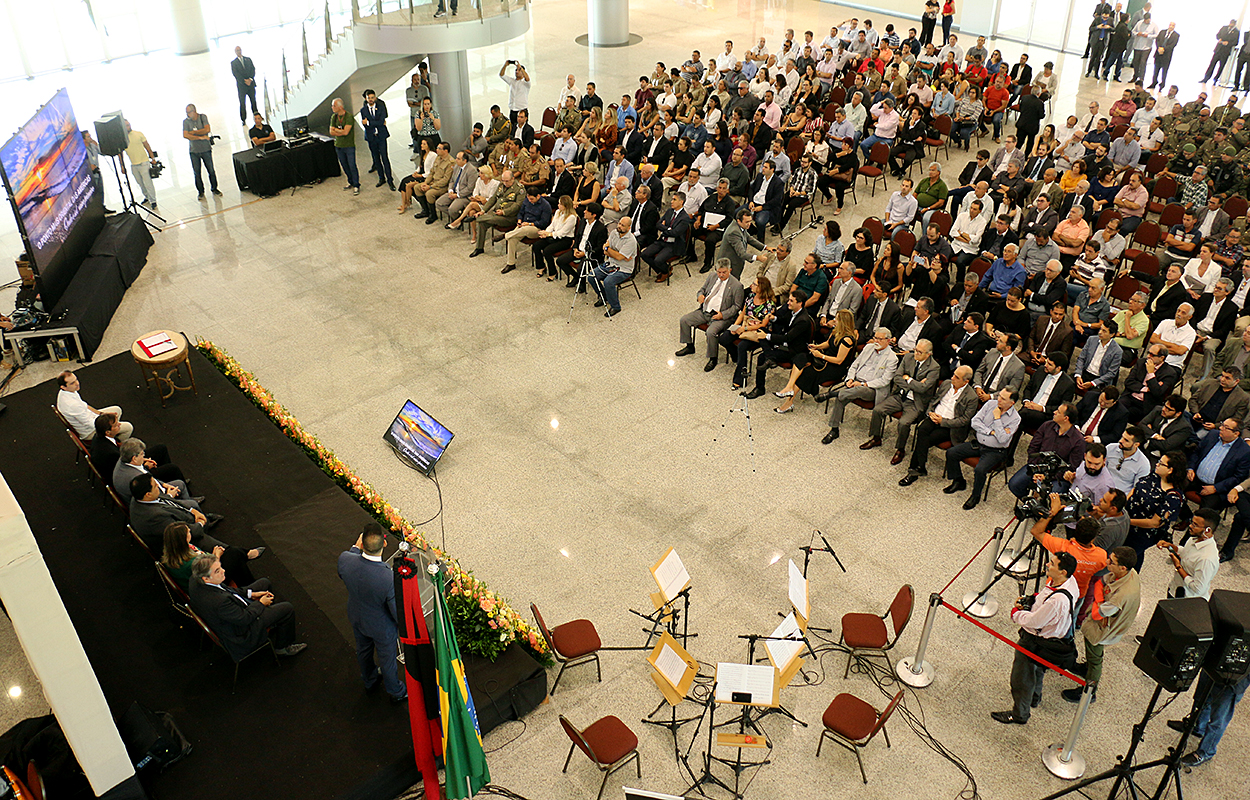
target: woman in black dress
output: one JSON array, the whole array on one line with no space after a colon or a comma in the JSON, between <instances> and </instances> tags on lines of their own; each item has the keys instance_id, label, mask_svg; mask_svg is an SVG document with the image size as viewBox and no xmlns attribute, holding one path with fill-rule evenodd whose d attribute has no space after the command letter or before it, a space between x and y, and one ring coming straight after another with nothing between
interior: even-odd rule
<instances>
[{"instance_id":1,"label":"woman in black dress","mask_svg":"<svg viewBox=\"0 0 1250 800\"><path fill-rule=\"evenodd\" d=\"M911 288L911 299L915 300L924 297L930 298L934 303L934 308L941 309L947 308L949 292L949 280L947 274L948 265L944 257L938 254L926 261L923 257L914 257L907 265L905 271L906 279Z\"/></svg>"},{"instance_id":2,"label":"woman in black dress","mask_svg":"<svg viewBox=\"0 0 1250 800\"><path fill-rule=\"evenodd\" d=\"M864 227L855 230L853 234L853 244L844 251L843 258L855 265L854 276L862 281L868 279L874 268L873 247L874 243L871 231Z\"/></svg>"},{"instance_id":3,"label":"woman in black dress","mask_svg":"<svg viewBox=\"0 0 1250 800\"><path fill-rule=\"evenodd\" d=\"M785 400L782 405L774 410L779 413L787 413L792 410L796 389L814 398L822 385L833 385L843 381L855 358L855 347L858 334L853 313L848 309L840 309L836 315L832 332L824 343L809 345L810 362L802 368L792 367L790 379L785 388L775 394Z\"/></svg>"}]
</instances>

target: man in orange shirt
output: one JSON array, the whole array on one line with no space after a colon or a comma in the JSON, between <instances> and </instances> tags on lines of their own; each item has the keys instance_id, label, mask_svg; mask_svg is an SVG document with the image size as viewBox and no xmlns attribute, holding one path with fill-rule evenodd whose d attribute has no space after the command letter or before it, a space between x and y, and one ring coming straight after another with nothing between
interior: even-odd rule
<instances>
[{"instance_id":1,"label":"man in orange shirt","mask_svg":"<svg viewBox=\"0 0 1250 800\"><path fill-rule=\"evenodd\" d=\"M1039 519L1031 530L1031 534L1049 553L1070 552L1078 562L1074 574L1081 598L1085 598L1092 576L1107 567L1108 557L1104 549L1093 544L1101 529L1098 519L1088 516L1077 521L1072 539L1061 538L1046 531L1063 508L1063 502L1058 494L1052 493L1049 516ZM1075 605L1079 612L1080 602Z\"/></svg>"}]
</instances>

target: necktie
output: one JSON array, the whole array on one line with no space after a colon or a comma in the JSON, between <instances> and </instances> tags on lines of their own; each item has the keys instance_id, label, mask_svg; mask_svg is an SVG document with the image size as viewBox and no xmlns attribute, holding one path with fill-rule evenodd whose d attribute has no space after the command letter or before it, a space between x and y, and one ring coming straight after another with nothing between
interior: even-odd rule
<instances>
[{"instance_id":1,"label":"necktie","mask_svg":"<svg viewBox=\"0 0 1250 800\"><path fill-rule=\"evenodd\" d=\"M874 313L874 318L873 320L872 331L879 327L884 308L884 302L879 302Z\"/></svg>"},{"instance_id":2,"label":"necktie","mask_svg":"<svg viewBox=\"0 0 1250 800\"><path fill-rule=\"evenodd\" d=\"M1035 180L1039 177L1044 162L1041 158L1037 158L1034 167L1031 173L1031 180Z\"/></svg>"},{"instance_id":3,"label":"necktie","mask_svg":"<svg viewBox=\"0 0 1250 800\"><path fill-rule=\"evenodd\" d=\"M1092 436L1094 433L1105 410L1100 405L1096 412L1087 424L1083 432L1086 435Z\"/></svg>"},{"instance_id":4,"label":"necktie","mask_svg":"<svg viewBox=\"0 0 1250 800\"><path fill-rule=\"evenodd\" d=\"M1086 133L1090 132L1095 123L1096 118L1091 114L1091 118L1085 129Z\"/></svg>"},{"instance_id":5,"label":"necktie","mask_svg":"<svg viewBox=\"0 0 1250 800\"><path fill-rule=\"evenodd\" d=\"M1051 338L1053 332L1056 326L1056 325L1053 321L1049 323L1047 331L1039 347L1040 352L1045 353L1047 352L1047 346Z\"/></svg>"},{"instance_id":6,"label":"necktie","mask_svg":"<svg viewBox=\"0 0 1250 800\"><path fill-rule=\"evenodd\" d=\"M464 167L458 167L453 178L451 185L453 189L459 185L459 179Z\"/></svg>"},{"instance_id":7,"label":"necktie","mask_svg":"<svg viewBox=\"0 0 1250 800\"><path fill-rule=\"evenodd\" d=\"M990 374L987 383L987 390L993 391L996 387L996 380L1006 359L1001 354Z\"/></svg>"}]
</instances>

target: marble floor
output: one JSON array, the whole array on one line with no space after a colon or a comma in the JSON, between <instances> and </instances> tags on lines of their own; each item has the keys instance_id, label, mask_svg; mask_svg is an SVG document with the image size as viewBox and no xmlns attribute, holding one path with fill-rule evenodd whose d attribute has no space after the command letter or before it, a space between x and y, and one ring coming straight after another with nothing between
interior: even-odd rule
<instances>
[{"instance_id":1,"label":"marble floor","mask_svg":"<svg viewBox=\"0 0 1250 800\"><path fill-rule=\"evenodd\" d=\"M171 167L157 188L170 221L107 332L97 357L120 353L148 329L170 328L215 341L231 352L314 432L412 519L429 518L439 507L434 485L396 466L380 435L406 397L414 399L457 434L440 467L447 548L519 609L538 601L550 622L589 617L610 646L642 643L633 608L642 609L654 587L647 570L669 546L676 547L692 575L692 653L704 663L745 660L744 634L768 634L786 603L786 566L819 528L837 549L847 573L821 555L811 563L812 623L837 629L843 612L883 611L899 585L910 582L921 599L944 585L1010 515L1009 493L996 482L986 504L965 513L933 477L904 490L882 451L861 452L867 415L851 412L840 440L823 448L824 419L810 401L783 417L764 399L745 408L724 365L707 376L701 358L674 359L678 316L692 308L699 281L681 274L668 286L645 282L611 321L570 295L523 269L501 277L502 253L469 261L466 239L395 213L396 196L369 183L355 199L333 182L264 200L240 194L222 166L224 198L197 204L175 130L188 96L214 119L231 120L234 101L222 42L213 54L179 59L167 54L38 79L22 88L35 98L68 84L84 119L119 105L131 105ZM725 38L779 42L785 27L821 29L855 12L808 0L726 3L634 2L631 27L644 41L627 49L591 51L576 44L585 3L554 0L534 6L534 27L525 37L469 55L477 116L507 96L496 69L508 57L534 65L533 108L545 107L568 71L617 95L660 60L681 62L693 46L714 54ZM907 700L935 737L967 763L984 798L1035 798L1063 786L1039 763L1041 749L1065 736L1075 708L1059 698L1055 675L1030 725L1004 729L987 715L1008 706L1009 648L945 612L936 622L929 655L938 679ZM556 715L584 725L605 714L617 714L639 733L644 778L612 778L608 797L624 783L676 793L686 786L665 732L636 724L659 700L640 653L608 653L599 686L585 667L566 674L557 695L520 724L508 724L486 738L493 781L533 799L585 798L597 790L598 774L579 757L560 775L567 744ZM885 700L865 677L836 678L845 662L833 655L808 666L812 683L784 689L782 699L809 727L767 722L776 749L749 792L759 798L823 798L844 790L865 797L954 797L965 778L900 724L892 725L891 749L876 741L865 756L870 783L862 787L852 757L831 747L813 761L821 712L843 690L882 706ZM1092 708L1079 744L1093 772L1114 764L1154 685L1132 665L1132 647L1111 648L1101 696ZM1216 760L1184 779L1190 798L1234 797L1250 755L1250 718L1243 714L1231 726ZM1059 115L1092 98L1114 98L1118 86L1079 80L1080 61L1060 56ZM1165 588L1165 561L1153 553L1144 566L1145 619ZM864 193L841 217L846 226L882 211L888 195ZM1222 567L1217 586L1250 590L1244 559ZM1156 720L1141 755L1156 758L1173 739ZM1203 63L1178 63L1173 75L1190 98ZM12 390L47 380L57 369L43 362L16 377ZM923 599L896 655L914 650L924 612ZM219 163L242 142L242 128L227 123ZM0 639L6 672L22 680L10 639ZM950 588L954 599L975 586L979 563ZM1002 613L990 624L1012 637L1014 629ZM404 164L401 138L392 138L392 160ZM815 238L810 231L795 239L801 253ZM146 83L140 105L131 88L141 76ZM402 104L402 83L382 96ZM1161 717L1181 716L1183 696ZM83 386L89 403L108 403ZM946 172L965 163L957 153Z\"/></svg>"}]
</instances>

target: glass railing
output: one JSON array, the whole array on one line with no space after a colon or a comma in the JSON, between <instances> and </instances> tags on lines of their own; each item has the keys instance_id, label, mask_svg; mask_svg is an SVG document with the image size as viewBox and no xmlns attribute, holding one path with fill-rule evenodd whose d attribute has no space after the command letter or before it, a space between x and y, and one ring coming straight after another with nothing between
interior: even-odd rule
<instances>
[{"instance_id":1,"label":"glass railing","mask_svg":"<svg viewBox=\"0 0 1250 800\"><path fill-rule=\"evenodd\" d=\"M398 0L370 2L366 0L359 0L357 23L362 25L414 27L428 25L444 25L499 16L506 16L524 9L530 0L460 0L457 5L457 13L453 16L450 12L450 0L445 0L444 8L447 13L441 17L434 17L440 5L437 1L415 2L411 0Z\"/></svg>"}]
</instances>

